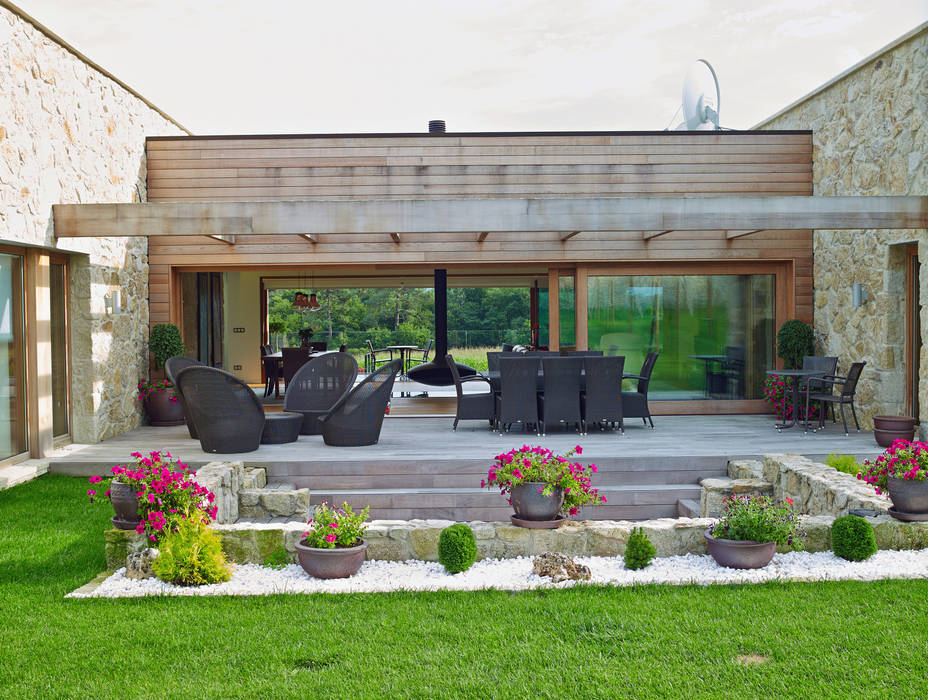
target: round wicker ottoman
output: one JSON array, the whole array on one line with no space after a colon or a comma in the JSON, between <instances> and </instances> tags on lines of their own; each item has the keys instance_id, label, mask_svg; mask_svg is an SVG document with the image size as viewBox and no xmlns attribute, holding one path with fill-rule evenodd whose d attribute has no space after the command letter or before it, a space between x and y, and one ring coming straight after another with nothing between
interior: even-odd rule
<instances>
[{"instance_id":1,"label":"round wicker ottoman","mask_svg":"<svg viewBox=\"0 0 928 700\"><path fill-rule=\"evenodd\" d=\"M261 444L279 444L297 441L303 422L303 413L283 411L283 412L266 414L264 427L261 439Z\"/></svg>"}]
</instances>

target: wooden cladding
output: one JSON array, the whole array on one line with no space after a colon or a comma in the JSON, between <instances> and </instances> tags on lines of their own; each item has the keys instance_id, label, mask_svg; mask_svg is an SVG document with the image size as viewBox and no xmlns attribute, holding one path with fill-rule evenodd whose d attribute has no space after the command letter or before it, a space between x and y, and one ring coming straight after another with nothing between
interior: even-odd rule
<instances>
[{"instance_id":1,"label":"wooden cladding","mask_svg":"<svg viewBox=\"0 0 928 700\"><path fill-rule=\"evenodd\" d=\"M810 132L658 132L649 134L489 135L210 138L206 137L157 138L147 140L149 201L182 201L400 198L669 196L686 195L811 195L811 163L812 145Z\"/></svg>"}]
</instances>

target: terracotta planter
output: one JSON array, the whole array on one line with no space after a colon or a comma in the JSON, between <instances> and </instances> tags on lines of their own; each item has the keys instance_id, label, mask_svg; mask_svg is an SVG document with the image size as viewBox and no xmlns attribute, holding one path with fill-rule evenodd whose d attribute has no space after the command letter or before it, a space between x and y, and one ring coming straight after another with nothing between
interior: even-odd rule
<instances>
[{"instance_id":1,"label":"terracotta planter","mask_svg":"<svg viewBox=\"0 0 928 700\"><path fill-rule=\"evenodd\" d=\"M544 483L534 482L526 482L511 489L510 496L516 518L520 520L535 521L553 521L557 519L557 515L564 500L563 488L556 488L551 496L545 496L538 491L546 485Z\"/></svg>"},{"instance_id":2,"label":"terracotta planter","mask_svg":"<svg viewBox=\"0 0 928 700\"><path fill-rule=\"evenodd\" d=\"M322 579L345 578L352 576L359 570L365 559L368 543L362 540L360 545L346 548L335 548L331 549L310 547L305 545L305 539L296 544L296 548L300 565L306 573L313 577Z\"/></svg>"},{"instance_id":3,"label":"terracotta planter","mask_svg":"<svg viewBox=\"0 0 928 700\"><path fill-rule=\"evenodd\" d=\"M874 436L877 444L883 447L889 447L894 440L902 439L911 441L914 437L915 430L914 425L916 420L912 417L904 416L873 416L874 430Z\"/></svg>"},{"instance_id":4,"label":"terracotta planter","mask_svg":"<svg viewBox=\"0 0 928 700\"><path fill-rule=\"evenodd\" d=\"M739 569L763 568L770 562L776 550L776 542L763 542L731 540L713 537L707 529L704 533L707 542L709 553L720 566Z\"/></svg>"},{"instance_id":5,"label":"terracotta planter","mask_svg":"<svg viewBox=\"0 0 928 700\"><path fill-rule=\"evenodd\" d=\"M173 403L170 399L174 396L173 388L149 393L145 400L145 407L151 425L160 427L181 425L185 424L183 408L179 400Z\"/></svg>"},{"instance_id":6,"label":"terracotta planter","mask_svg":"<svg viewBox=\"0 0 928 700\"><path fill-rule=\"evenodd\" d=\"M110 486L110 499L116 514L110 518L115 528L126 530L134 530L141 519L138 513L138 502L134 491L127 485L114 479Z\"/></svg>"},{"instance_id":7,"label":"terracotta planter","mask_svg":"<svg viewBox=\"0 0 928 700\"><path fill-rule=\"evenodd\" d=\"M928 481L924 481L912 479L902 479L894 477L888 477L888 494L893 503L894 507L890 512L896 517L893 511L897 511L901 517L897 519L928 519ZM905 515L914 516L925 516L917 518L906 518Z\"/></svg>"}]
</instances>

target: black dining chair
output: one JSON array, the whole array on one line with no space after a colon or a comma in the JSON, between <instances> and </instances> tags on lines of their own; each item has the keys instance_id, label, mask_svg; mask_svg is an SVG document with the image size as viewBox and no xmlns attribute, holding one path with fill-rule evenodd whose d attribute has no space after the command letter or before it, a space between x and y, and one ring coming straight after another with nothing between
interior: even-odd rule
<instances>
[{"instance_id":1,"label":"black dining chair","mask_svg":"<svg viewBox=\"0 0 928 700\"><path fill-rule=\"evenodd\" d=\"M526 429L534 425L537 433L539 425L537 390L538 382L539 358L530 356L528 357L501 357L499 361L500 383L500 392L496 399L497 428L501 437L504 430L508 431L513 423L521 422Z\"/></svg>"},{"instance_id":2,"label":"black dining chair","mask_svg":"<svg viewBox=\"0 0 928 700\"><path fill-rule=\"evenodd\" d=\"M630 392L623 391L621 395L624 417L628 418L635 417L641 417L646 426L650 422L650 428L654 428L653 420L650 413L648 402L648 390L651 377L658 356L658 352L648 352L643 363L640 375L625 375L625 379L638 379L636 391Z\"/></svg>"},{"instance_id":3,"label":"black dining chair","mask_svg":"<svg viewBox=\"0 0 928 700\"><path fill-rule=\"evenodd\" d=\"M820 406L819 417L819 428L824 427L825 413L826 404L831 405L833 420L836 424L836 418L834 414L834 405L840 406L845 436L848 432L844 406L849 405L851 409L856 429L860 431L859 425L854 407L854 398L856 394L856 387L866 362L854 362L845 377L835 375L821 378L810 377L807 383L808 390L806 394L806 416L809 416L810 406L813 402L818 402ZM838 394L834 394L833 388L840 386L842 391Z\"/></svg>"},{"instance_id":4,"label":"black dining chair","mask_svg":"<svg viewBox=\"0 0 928 700\"><path fill-rule=\"evenodd\" d=\"M469 376L462 379L452 355L448 354L444 359L450 370L455 387L457 398L456 413L451 430L456 431L459 420L488 420L491 427L495 427L495 420L496 404L490 380L480 375ZM487 384L488 392L474 393L463 393L463 383L481 381Z\"/></svg>"},{"instance_id":5,"label":"black dining chair","mask_svg":"<svg viewBox=\"0 0 928 700\"><path fill-rule=\"evenodd\" d=\"M295 348L284 348L281 350L282 356L285 391L293 377L300 368L310 360L309 352L308 348L297 347Z\"/></svg>"},{"instance_id":6,"label":"black dining chair","mask_svg":"<svg viewBox=\"0 0 928 700\"><path fill-rule=\"evenodd\" d=\"M373 372L381 366L390 362L393 360L393 351L385 348L375 349L371 340L367 338L366 343L368 347L368 352L365 356L365 372ZM387 353L389 357L383 358L378 358L378 354Z\"/></svg>"},{"instance_id":7,"label":"black dining chair","mask_svg":"<svg viewBox=\"0 0 928 700\"><path fill-rule=\"evenodd\" d=\"M406 361L408 370L410 366L428 363L429 359L428 358L430 352L433 345L434 339L429 339L427 343L420 349L422 352L422 357L408 357Z\"/></svg>"},{"instance_id":8,"label":"black dining chair","mask_svg":"<svg viewBox=\"0 0 928 700\"><path fill-rule=\"evenodd\" d=\"M582 402L581 406L585 429L588 430L591 424L599 425L601 429L608 425L614 425L624 434L624 421L622 397L622 381L625 356L610 356L596 357L583 357L585 380L585 390L581 396Z\"/></svg>"},{"instance_id":9,"label":"black dining chair","mask_svg":"<svg viewBox=\"0 0 928 700\"><path fill-rule=\"evenodd\" d=\"M802 362L802 370L809 370L818 371L822 373L818 378L823 379L832 379L836 377L838 357L834 356L804 356ZM805 405L808 392L808 379L803 377L799 377L794 380L799 382L798 390L800 397L800 407ZM806 413L806 422L808 422L808 416ZM832 413L834 418L833 409L832 405Z\"/></svg>"},{"instance_id":10,"label":"black dining chair","mask_svg":"<svg viewBox=\"0 0 928 700\"><path fill-rule=\"evenodd\" d=\"M583 358L577 357L542 358L543 376L543 392L539 400L541 427L541 432L544 436L549 426L563 422L568 426L575 425L580 435L585 434L581 411L581 378L583 370Z\"/></svg>"}]
</instances>

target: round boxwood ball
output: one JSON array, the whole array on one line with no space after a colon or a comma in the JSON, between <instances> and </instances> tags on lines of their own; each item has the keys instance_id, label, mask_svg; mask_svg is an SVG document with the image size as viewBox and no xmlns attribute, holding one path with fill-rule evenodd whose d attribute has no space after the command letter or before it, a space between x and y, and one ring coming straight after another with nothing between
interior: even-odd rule
<instances>
[{"instance_id":1,"label":"round boxwood ball","mask_svg":"<svg viewBox=\"0 0 928 700\"><path fill-rule=\"evenodd\" d=\"M438 559L448 572L454 574L464 571L471 567L476 558L477 552L475 536L471 528L464 524L458 523L445 528L440 535L438 545Z\"/></svg>"},{"instance_id":2,"label":"round boxwood ball","mask_svg":"<svg viewBox=\"0 0 928 700\"><path fill-rule=\"evenodd\" d=\"M852 561L862 561L868 558L877 551L873 526L863 518L853 515L847 515L835 519L831 529L831 541L832 549L837 556Z\"/></svg>"}]
</instances>

